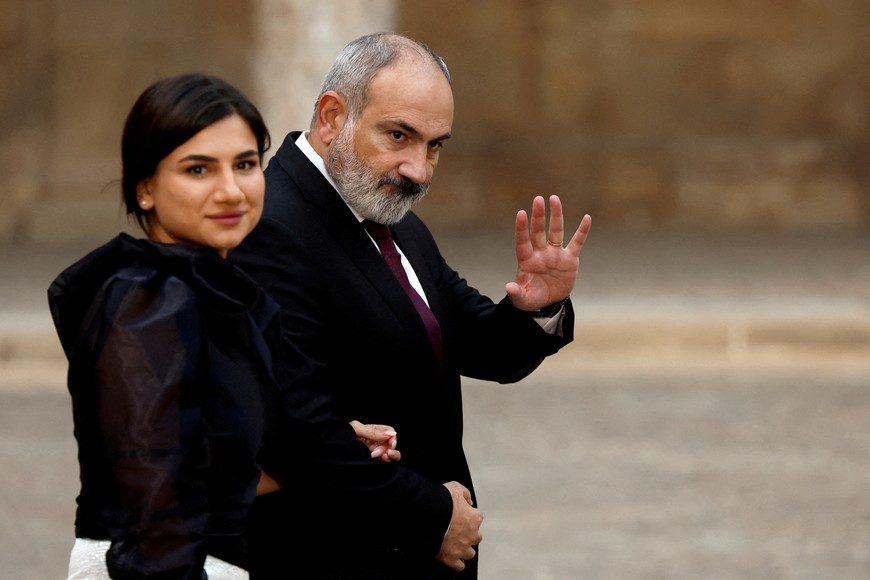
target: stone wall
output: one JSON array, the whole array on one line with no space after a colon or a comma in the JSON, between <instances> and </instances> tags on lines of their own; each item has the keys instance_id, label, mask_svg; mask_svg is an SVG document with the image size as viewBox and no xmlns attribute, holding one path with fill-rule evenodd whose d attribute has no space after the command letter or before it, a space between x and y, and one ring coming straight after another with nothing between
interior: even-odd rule
<instances>
[{"instance_id":1,"label":"stone wall","mask_svg":"<svg viewBox=\"0 0 870 580\"><path fill-rule=\"evenodd\" d=\"M253 27L250 10L240 9L240 3L229 0L192 0L180 3L165 1L150 2L86 0L72 2L41 0L22 2L3 0L0 5L12 23L3 33L18 77L9 97L13 103L3 103L4 126L8 121L13 133L27 136L24 150L4 133L1 146L28 157L28 163L12 166L24 187L10 187L18 201L13 223L0 224L0 233L5 239L63 241L92 237L101 239L127 226L117 184L120 175L119 160L120 136L125 116L136 97L147 85L161 76L194 70L216 74L242 87L249 87Z\"/></svg>"},{"instance_id":2,"label":"stone wall","mask_svg":"<svg viewBox=\"0 0 870 580\"><path fill-rule=\"evenodd\" d=\"M0 0L4 16L0 22L0 75L5 85L0 95L0 164L0 192L6 202L0 217L0 241L47 242L101 241L121 230L132 230L120 205L120 138L125 116L138 94L157 77L198 70L223 77L248 94L261 108L277 147L286 131L308 124L321 79L336 52L349 40L372 29L391 28L393 21L392 2L382 0L314 2L303 0L123 0L107 2L100 0L27 0Z\"/></svg>"},{"instance_id":3,"label":"stone wall","mask_svg":"<svg viewBox=\"0 0 870 580\"><path fill-rule=\"evenodd\" d=\"M51 22L52 10L47 1L17 2L13 0L0 0L0 9L3 13L0 23L0 75L4 86L0 92L0 168L0 194L3 200L4 211L0 213L0 239L13 239L22 235L21 222L29 207L37 198L40 188L38 173L43 164L48 132L48 114L52 97L49 90L53 70L52 41L44 31Z\"/></svg>"},{"instance_id":4,"label":"stone wall","mask_svg":"<svg viewBox=\"0 0 870 580\"><path fill-rule=\"evenodd\" d=\"M865 0L706 0L692 3L669 0L442 0L433 3L410 0L186 0L112 1L0 0L0 77L5 80L0 96L0 191L5 203L0 218L0 241L100 240L128 225L118 202L118 147L123 119L137 93L157 77L195 69L223 76L250 94L263 111L277 147L287 130L307 125L322 75L341 45L362 33L392 28L424 40L445 56L454 76L457 108L453 134L421 212L434 226L509 227L516 209L528 207L532 195L558 193L566 200L570 219L592 212L598 227L632 229L710 227L797 228L867 224L870 193L870 16Z\"/></svg>"},{"instance_id":5,"label":"stone wall","mask_svg":"<svg viewBox=\"0 0 870 580\"><path fill-rule=\"evenodd\" d=\"M528 206L532 194L559 193L574 213L591 212L598 226L632 229L714 227L804 228L868 223L870 204L870 51L870 13L866 0L706 0L694 3L674 0L497 0L421 2L401 0L398 28L430 44L445 57L454 77L457 106L454 136L442 157L442 166L425 209L431 219L460 220L473 224L509 222L517 209Z\"/></svg>"}]
</instances>

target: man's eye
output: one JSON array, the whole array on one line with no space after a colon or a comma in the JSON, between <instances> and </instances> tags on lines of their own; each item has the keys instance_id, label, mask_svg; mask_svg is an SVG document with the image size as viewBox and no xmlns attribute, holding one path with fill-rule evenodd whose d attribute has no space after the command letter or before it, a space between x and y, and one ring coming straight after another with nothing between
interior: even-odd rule
<instances>
[{"instance_id":1,"label":"man's eye","mask_svg":"<svg viewBox=\"0 0 870 580\"><path fill-rule=\"evenodd\" d=\"M398 141L404 138L404 133L400 131L393 131L392 130L391 135L394 140Z\"/></svg>"}]
</instances>

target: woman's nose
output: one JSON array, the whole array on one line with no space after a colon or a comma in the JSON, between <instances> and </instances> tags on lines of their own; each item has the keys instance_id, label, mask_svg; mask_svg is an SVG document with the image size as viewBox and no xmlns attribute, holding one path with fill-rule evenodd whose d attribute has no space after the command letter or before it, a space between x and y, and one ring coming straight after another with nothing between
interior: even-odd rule
<instances>
[{"instance_id":1,"label":"woman's nose","mask_svg":"<svg viewBox=\"0 0 870 580\"><path fill-rule=\"evenodd\" d=\"M220 201L231 203L237 203L245 196L237 181L236 176L231 167L221 171L218 180L216 195Z\"/></svg>"}]
</instances>

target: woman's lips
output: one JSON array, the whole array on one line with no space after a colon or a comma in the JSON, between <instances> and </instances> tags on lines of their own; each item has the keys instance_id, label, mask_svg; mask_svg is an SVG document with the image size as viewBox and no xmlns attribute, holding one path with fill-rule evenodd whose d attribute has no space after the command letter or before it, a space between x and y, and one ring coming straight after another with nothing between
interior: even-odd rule
<instances>
[{"instance_id":1,"label":"woman's lips","mask_svg":"<svg viewBox=\"0 0 870 580\"><path fill-rule=\"evenodd\" d=\"M245 214L243 211L233 211L231 212L226 212L210 215L209 218L220 224L227 225L237 225Z\"/></svg>"}]
</instances>

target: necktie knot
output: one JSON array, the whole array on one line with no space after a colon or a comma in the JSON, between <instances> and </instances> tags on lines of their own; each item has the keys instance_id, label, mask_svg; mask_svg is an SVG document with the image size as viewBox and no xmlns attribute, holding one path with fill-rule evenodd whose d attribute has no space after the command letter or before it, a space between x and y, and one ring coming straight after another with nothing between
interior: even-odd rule
<instances>
[{"instance_id":1,"label":"necktie knot","mask_svg":"<svg viewBox=\"0 0 870 580\"><path fill-rule=\"evenodd\" d=\"M372 236L376 241L391 240L392 236L388 226L376 223L366 219L362 223L365 228Z\"/></svg>"}]
</instances>

